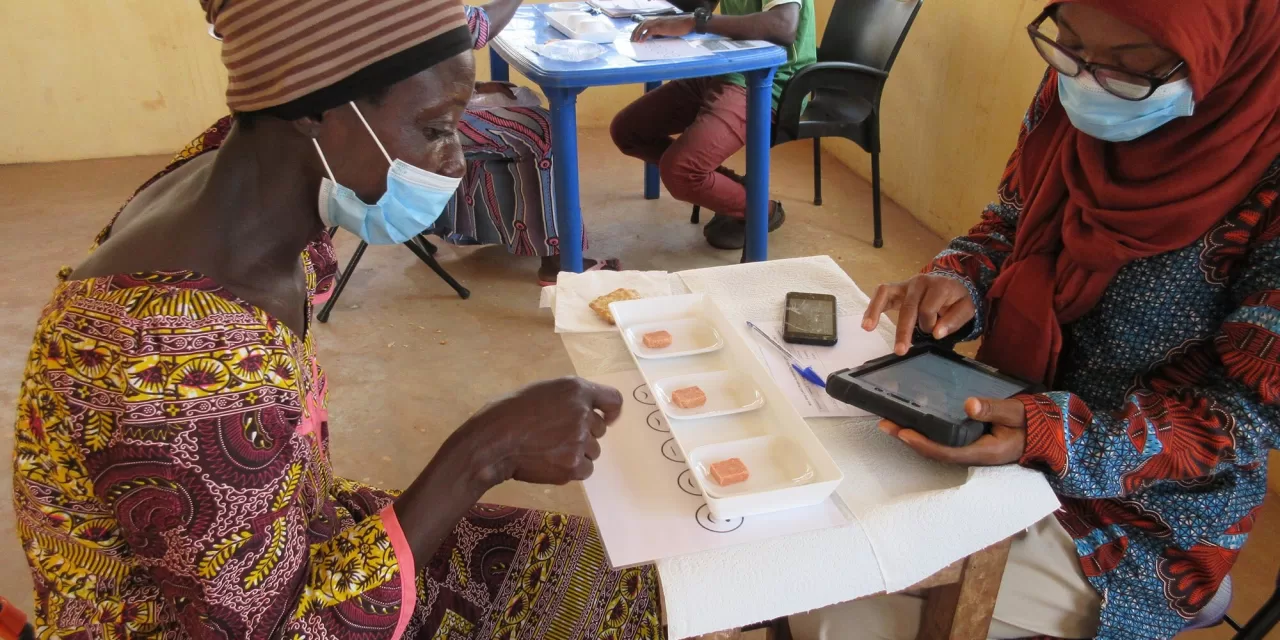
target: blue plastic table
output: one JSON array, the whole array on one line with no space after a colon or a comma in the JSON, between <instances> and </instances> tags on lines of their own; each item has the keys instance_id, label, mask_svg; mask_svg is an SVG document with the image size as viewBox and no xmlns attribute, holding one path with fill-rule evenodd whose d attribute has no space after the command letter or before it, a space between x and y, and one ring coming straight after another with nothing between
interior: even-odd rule
<instances>
[{"instance_id":1,"label":"blue plastic table","mask_svg":"<svg viewBox=\"0 0 1280 640\"><path fill-rule=\"evenodd\" d=\"M638 62L619 54L611 44L603 45L609 53L593 60L575 63L552 60L539 55L528 47L567 37L548 25L543 15L548 5L521 6L512 22L491 43L491 79L499 81L509 80L509 64L542 88L550 103L554 160L553 176L562 270L582 272L582 237L576 121L576 96L590 86L644 83L649 91L666 81L738 72L746 75L748 95L746 259L753 262L767 259L769 160L773 77L777 66L786 61L785 49L775 46L719 53L709 56L674 60ZM645 169L645 198L657 199L660 184L657 168L651 165ZM634 24L628 20L614 20L619 29Z\"/></svg>"}]
</instances>

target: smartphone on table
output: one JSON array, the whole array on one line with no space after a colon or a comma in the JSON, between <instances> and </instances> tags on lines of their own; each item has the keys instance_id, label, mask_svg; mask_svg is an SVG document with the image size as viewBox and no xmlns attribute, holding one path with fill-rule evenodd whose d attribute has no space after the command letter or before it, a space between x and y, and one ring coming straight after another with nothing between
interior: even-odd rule
<instances>
[{"instance_id":1,"label":"smartphone on table","mask_svg":"<svg viewBox=\"0 0 1280 640\"><path fill-rule=\"evenodd\" d=\"M788 343L821 346L834 346L838 340L836 325L836 300L833 295L813 293L791 292L786 295L786 308L783 339Z\"/></svg>"}]
</instances>

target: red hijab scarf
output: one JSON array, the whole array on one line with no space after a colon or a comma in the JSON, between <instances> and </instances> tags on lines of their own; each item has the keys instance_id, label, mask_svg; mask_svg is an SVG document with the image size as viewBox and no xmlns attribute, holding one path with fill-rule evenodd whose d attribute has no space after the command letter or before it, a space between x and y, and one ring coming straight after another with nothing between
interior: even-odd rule
<instances>
[{"instance_id":1,"label":"red hijab scarf","mask_svg":"<svg viewBox=\"0 0 1280 640\"><path fill-rule=\"evenodd\" d=\"M1249 194L1270 164L1280 155L1280 0L1051 0L1050 5L1072 1L1092 6L1136 26L1186 61L1196 101L1195 114L1172 122L1135 141L1108 144L1075 130L1057 98L1056 74L1050 74L1048 113L1025 138L1020 163L1011 179L1024 205L1012 251L989 292L989 322L978 358L1004 371L1030 380L1052 384L1062 343L1062 326L1083 316L1096 305L1120 268L1130 262L1185 247L1203 235Z\"/></svg>"}]
</instances>

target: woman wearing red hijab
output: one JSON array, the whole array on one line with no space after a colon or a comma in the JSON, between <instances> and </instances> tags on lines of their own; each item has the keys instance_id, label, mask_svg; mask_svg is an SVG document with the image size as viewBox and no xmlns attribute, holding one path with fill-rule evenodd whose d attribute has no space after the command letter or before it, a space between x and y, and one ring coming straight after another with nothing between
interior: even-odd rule
<instances>
[{"instance_id":1,"label":"woman wearing red hijab","mask_svg":"<svg viewBox=\"0 0 1280 640\"><path fill-rule=\"evenodd\" d=\"M905 353L916 335L983 337L979 358L1009 373L1045 383L1052 392L1007 400L971 399L965 407L972 417L994 424L991 433L966 448L946 448L887 422L881 428L929 458L961 464L1020 464L1044 471L1064 507L1015 542L995 612L991 637L1168 638L1187 628L1217 592L1250 531L1266 491L1267 454L1280 443L1280 18L1280 0L1056 0L1029 29L1032 42L1051 67L1026 117L995 202L968 235L957 239L917 277L879 287L863 323L871 331L884 311L898 310L897 352ZM914 637L921 603L905 595L837 607L792 620L799 637L904 637Z\"/></svg>"}]
</instances>

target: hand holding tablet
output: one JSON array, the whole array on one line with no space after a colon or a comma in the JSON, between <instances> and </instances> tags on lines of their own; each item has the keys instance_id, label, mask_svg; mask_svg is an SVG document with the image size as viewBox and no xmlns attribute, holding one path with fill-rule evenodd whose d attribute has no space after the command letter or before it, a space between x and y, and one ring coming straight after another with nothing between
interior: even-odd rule
<instances>
[{"instance_id":1,"label":"hand holding tablet","mask_svg":"<svg viewBox=\"0 0 1280 640\"><path fill-rule=\"evenodd\" d=\"M1017 460L1023 450L1025 414L1020 400L1009 400L1016 395L1039 390L1037 386L1001 373L993 368L957 354L938 344L929 343L912 347L905 355L891 355L869 361L860 366L834 373L828 378L827 391L832 397L885 418L893 424L881 427L928 457L941 460L974 464L1002 464Z\"/></svg>"},{"instance_id":2,"label":"hand holding tablet","mask_svg":"<svg viewBox=\"0 0 1280 640\"><path fill-rule=\"evenodd\" d=\"M1025 408L1019 399L969 398L965 404L965 411L972 420L992 425L989 432L984 434L971 444L960 447L945 446L934 442L913 429L905 428L889 420L881 420L878 426L884 432L901 440L922 456L942 462L969 465L993 466L1016 463L1021 459L1026 447L1026 427Z\"/></svg>"}]
</instances>

